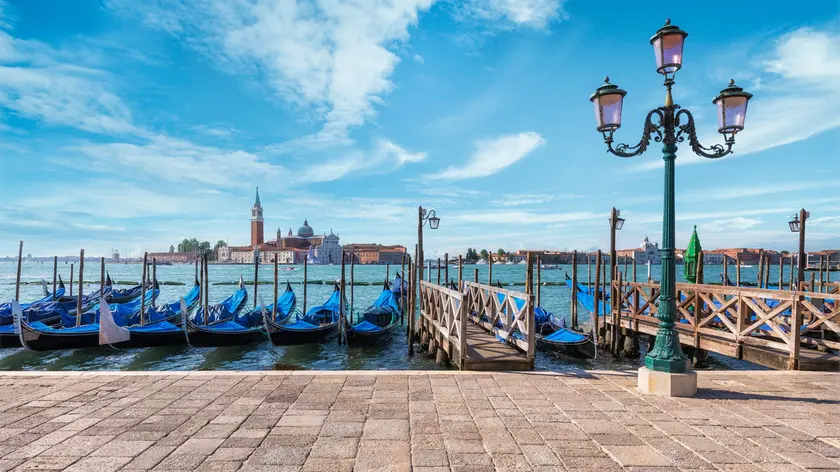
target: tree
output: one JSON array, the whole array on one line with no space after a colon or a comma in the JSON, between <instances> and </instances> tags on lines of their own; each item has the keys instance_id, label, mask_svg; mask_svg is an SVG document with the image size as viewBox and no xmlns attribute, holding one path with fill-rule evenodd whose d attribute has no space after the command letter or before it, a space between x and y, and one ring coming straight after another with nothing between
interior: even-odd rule
<instances>
[{"instance_id":1,"label":"tree","mask_svg":"<svg viewBox=\"0 0 840 472\"><path fill-rule=\"evenodd\" d=\"M499 261L504 261L506 258L506 254L505 250L500 248L500 249L497 250L498 258L499 256Z\"/></svg>"},{"instance_id":2,"label":"tree","mask_svg":"<svg viewBox=\"0 0 840 472\"><path fill-rule=\"evenodd\" d=\"M480 250L481 258L485 260L486 261L488 260L489 254L487 250L485 249Z\"/></svg>"},{"instance_id":3,"label":"tree","mask_svg":"<svg viewBox=\"0 0 840 472\"><path fill-rule=\"evenodd\" d=\"M787 250L782 250L781 253L783 255L788 255L791 253Z\"/></svg>"},{"instance_id":4,"label":"tree","mask_svg":"<svg viewBox=\"0 0 840 472\"><path fill-rule=\"evenodd\" d=\"M466 253L465 260L468 263L473 263L477 261L478 259L478 254L475 249L469 248L468 248Z\"/></svg>"}]
</instances>

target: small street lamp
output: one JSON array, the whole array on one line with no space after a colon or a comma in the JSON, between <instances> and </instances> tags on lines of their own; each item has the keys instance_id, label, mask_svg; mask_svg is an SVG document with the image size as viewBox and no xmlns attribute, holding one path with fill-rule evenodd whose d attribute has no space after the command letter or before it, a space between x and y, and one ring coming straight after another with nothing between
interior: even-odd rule
<instances>
[{"instance_id":1,"label":"small street lamp","mask_svg":"<svg viewBox=\"0 0 840 472\"><path fill-rule=\"evenodd\" d=\"M794 215L790 221L788 222L791 232L799 233L799 247L798 260L797 289L801 289L801 285L804 280L804 271L807 260L805 253L805 234L806 220L810 217L810 213L803 209L801 209L798 215Z\"/></svg>"},{"instance_id":2,"label":"small street lamp","mask_svg":"<svg viewBox=\"0 0 840 472\"><path fill-rule=\"evenodd\" d=\"M440 218L435 215L435 210L428 211L421 206L420 205L418 212L418 258L417 262L418 274L418 280L423 280L423 272L425 263L423 249L423 226L428 222L431 229L436 230L439 228Z\"/></svg>"},{"instance_id":3,"label":"small street lamp","mask_svg":"<svg viewBox=\"0 0 840 472\"><path fill-rule=\"evenodd\" d=\"M678 315L675 302L676 294L675 244L674 163L678 144L688 138L688 144L694 153L707 158L719 158L731 153L736 134L743 130L747 104L752 96L732 82L712 101L718 108L718 131L724 136L724 143L705 147L698 140L692 114L674 103L671 92L675 74L682 67L684 41L688 34L668 21L650 40L656 55L656 71L664 76L666 91L665 105L650 111L646 116L642 138L636 145L618 144L614 146L614 132L621 127L622 102L627 92L606 80L590 97L596 114L597 130L601 132L610 153L627 158L641 154L647 150L651 140L663 143L663 159L665 163L665 178L663 224L663 242L661 250L662 276L660 303L657 316L660 321L655 344L644 360L648 370L670 373L686 373L686 358L681 349L678 334L674 328Z\"/></svg>"}]
</instances>

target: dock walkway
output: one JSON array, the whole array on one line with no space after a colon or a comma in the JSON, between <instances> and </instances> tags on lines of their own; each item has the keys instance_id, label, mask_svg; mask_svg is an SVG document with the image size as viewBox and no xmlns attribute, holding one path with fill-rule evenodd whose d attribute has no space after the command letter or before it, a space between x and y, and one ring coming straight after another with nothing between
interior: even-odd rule
<instances>
[{"instance_id":1,"label":"dock walkway","mask_svg":"<svg viewBox=\"0 0 840 472\"><path fill-rule=\"evenodd\" d=\"M5 400L0 407L0 470L44 469L91 472L132 471L403 471L424 472L543 471L780 471L791 472L840 470L840 374L796 372L699 372L699 393L695 398L676 399L642 396L635 390L636 372L592 371L572 373L374 372L300 372L90 373L0 373L0 392Z\"/></svg>"}]
</instances>

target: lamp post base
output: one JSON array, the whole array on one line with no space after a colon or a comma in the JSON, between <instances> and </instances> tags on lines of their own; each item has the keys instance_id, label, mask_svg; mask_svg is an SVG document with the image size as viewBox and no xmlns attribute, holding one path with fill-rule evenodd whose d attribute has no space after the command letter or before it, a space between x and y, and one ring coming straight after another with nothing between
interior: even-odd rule
<instances>
[{"instance_id":1,"label":"lamp post base","mask_svg":"<svg viewBox=\"0 0 840 472\"><path fill-rule=\"evenodd\" d=\"M697 374L692 370L682 373L670 373L651 370L646 367L641 367L638 372L638 386L641 391L646 394L669 397L691 397L697 393Z\"/></svg>"}]
</instances>

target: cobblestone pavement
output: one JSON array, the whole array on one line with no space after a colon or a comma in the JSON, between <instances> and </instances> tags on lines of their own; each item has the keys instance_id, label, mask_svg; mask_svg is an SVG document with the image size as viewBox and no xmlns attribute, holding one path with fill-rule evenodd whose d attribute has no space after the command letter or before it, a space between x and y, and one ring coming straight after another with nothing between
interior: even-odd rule
<instances>
[{"instance_id":1,"label":"cobblestone pavement","mask_svg":"<svg viewBox=\"0 0 840 472\"><path fill-rule=\"evenodd\" d=\"M331 372L259 373L95 373L48 375L0 374L0 471L35 469L85 471L145 470L258 471L527 471L713 471L840 471L840 374L773 372L702 372L699 395L688 400L641 396L635 389L635 372L595 371L576 373Z\"/></svg>"}]
</instances>

